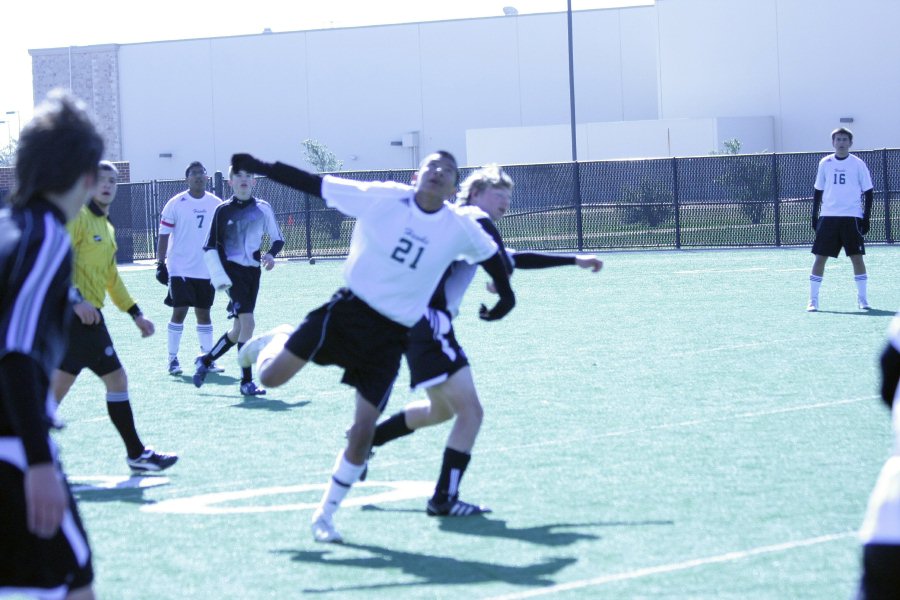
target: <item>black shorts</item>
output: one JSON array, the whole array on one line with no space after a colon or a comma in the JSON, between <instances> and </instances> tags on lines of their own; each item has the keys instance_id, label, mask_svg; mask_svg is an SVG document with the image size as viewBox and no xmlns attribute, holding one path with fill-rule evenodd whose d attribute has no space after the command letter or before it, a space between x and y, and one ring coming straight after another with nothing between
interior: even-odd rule
<instances>
[{"instance_id":1,"label":"black shorts","mask_svg":"<svg viewBox=\"0 0 900 600\"><path fill-rule=\"evenodd\" d=\"M63 598L67 591L81 588L93 583L93 574L90 547L74 499L60 470L60 475L65 483L69 504L62 525L56 535L49 539L40 538L28 531L24 485L24 451L18 438L0 437L0 594L36 588L45 591L57 591Z\"/></svg>"},{"instance_id":2,"label":"black shorts","mask_svg":"<svg viewBox=\"0 0 900 600\"><path fill-rule=\"evenodd\" d=\"M59 369L73 375L78 375L82 369L87 368L101 377L122 368L101 312L101 322L94 325L84 325L76 315L71 320L67 350Z\"/></svg>"},{"instance_id":3,"label":"black shorts","mask_svg":"<svg viewBox=\"0 0 900 600\"><path fill-rule=\"evenodd\" d=\"M812 249L812 253L820 256L837 257L842 247L848 256L865 254L864 239L860 229L860 219L853 217L824 216L819 218L815 239Z\"/></svg>"},{"instance_id":4,"label":"black shorts","mask_svg":"<svg viewBox=\"0 0 900 600\"><path fill-rule=\"evenodd\" d=\"M169 279L168 294L164 301L167 306L174 307L193 307L207 309L212 307L215 297L215 290L208 279L189 278L176 276Z\"/></svg>"},{"instance_id":5,"label":"black shorts","mask_svg":"<svg viewBox=\"0 0 900 600\"><path fill-rule=\"evenodd\" d=\"M321 365L336 365L345 369L341 382L353 387L369 402L381 411L385 408L398 372L402 355L406 348L409 328L395 322L380 314L346 288L334 293L330 301L309 313L284 346L297 357Z\"/></svg>"},{"instance_id":6,"label":"black shorts","mask_svg":"<svg viewBox=\"0 0 900 600\"><path fill-rule=\"evenodd\" d=\"M863 549L863 571L860 583L860 588L855 600L868 600L892 598L897 598L900 591L900 546L896 545L876 544L866 544Z\"/></svg>"},{"instance_id":7,"label":"black shorts","mask_svg":"<svg viewBox=\"0 0 900 600\"><path fill-rule=\"evenodd\" d=\"M452 375L469 364L467 357L456 339L450 316L443 311L430 308L426 315L410 330L409 343L406 356L410 372L410 384L413 389L432 387L445 381Z\"/></svg>"},{"instance_id":8,"label":"black shorts","mask_svg":"<svg viewBox=\"0 0 900 600\"><path fill-rule=\"evenodd\" d=\"M232 283L231 287L228 292L230 300L228 306L229 315L235 316L254 312L260 285L261 271L260 267L250 267L236 264L230 261L225 261L224 268Z\"/></svg>"}]
</instances>

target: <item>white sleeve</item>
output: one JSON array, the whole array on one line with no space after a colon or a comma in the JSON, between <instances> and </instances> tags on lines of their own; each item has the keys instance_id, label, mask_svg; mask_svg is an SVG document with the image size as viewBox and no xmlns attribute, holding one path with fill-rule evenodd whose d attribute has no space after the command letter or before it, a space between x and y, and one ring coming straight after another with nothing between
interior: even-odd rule
<instances>
[{"instance_id":1,"label":"white sleeve","mask_svg":"<svg viewBox=\"0 0 900 600\"><path fill-rule=\"evenodd\" d=\"M860 181L861 191L865 192L874 188L874 187L868 167L861 158L859 161Z\"/></svg>"},{"instance_id":2,"label":"white sleeve","mask_svg":"<svg viewBox=\"0 0 900 600\"><path fill-rule=\"evenodd\" d=\"M468 218L463 218L461 221L469 241L469 248L460 255L460 258L471 264L479 263L493 256L498 250L498 246L491 236L475 220Z\"/></svg>"},{"instance_id":3,"label":"white sleeve","mask_svg":"<svg viewBox=\"0 0 900 600\"><path fill-rule=\"evenodd\" d=\"M814 187L815 189L820 191L824 191L826 183L825 178L825 162L827 157L819 161Z\"/></svg>"},{"instance_id":4,"label":"white sleeve","mask_svg":"<svg viewBox=\"0 0 900 600\"><path fill-rule=\"evenodd\" d=\"M361 182L328 175L323 177L322 190L322 196L328 206L336 209L348 216L358 217L364 214L374 206L378 201L383 200L401 199L407 197L412 198L414 191L412 186L394 182Z\"/></svg>"},{"instance_id":5,"label":"white sleeve","mask_svg":"<svg viewBox=\"0 0 900 600\"><path fill-rule=\"evenodd\" d=\"M170 199L163 208L160 218L159 235L171 234L173 232L177 219L175 208L177 196Z\"/></svg>"},{"instance_id":6,"label":"white sleeve","mask_svg":"<svg viewBox=\"0 0 900 600\"><path fill-rule=\"evenodd\" d=\"M218 291L229 289L233 284L223 267L217 249L209 249L204 252L204 258L210 274L210 281L214 288Z\"/></svg>"}]
</instances>

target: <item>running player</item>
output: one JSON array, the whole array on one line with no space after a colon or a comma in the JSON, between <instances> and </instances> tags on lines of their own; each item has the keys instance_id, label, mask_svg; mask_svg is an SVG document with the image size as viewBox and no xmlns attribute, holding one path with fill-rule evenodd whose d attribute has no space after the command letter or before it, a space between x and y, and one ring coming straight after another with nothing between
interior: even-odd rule
<instances>
[{"instance_id":1,"label":"running player","mask_svg":"<svg viewBox=\"0 0 900 600\"><path fill-rule=\"evenodd\" d=\"M74 252L74 284L84 298L73 306L77 317L71 320L67 353L52 378L52 388L58 403L63 400L81 371L86 368L94 372L103 382L106 388L107 411L127 450L126 462L131 469L138 472L161 471L174 465L178 458L175 454L157 452L143 443L136 430L128 389L127 375L116 353L101 310L108 292L114 304L121 310L129 314L143 337L150 337L154 332L154 324L145 317L125 286L118 272L115 257L117 248L114 228L108 219L109 209L116 195L118 170L111 162L101 161L99 165L97 191L93 198L68 225Z\"/></svg>"},{"instance_id":2,"label":"running player","mask_svg":"<svg viewBox=\"0 0 900 600\"><path fill-rule=\"evenodd\" d=\"M832 131L832 142L835 152L823 158L819 163L815 182L812 212L812 226L816 233L812 251L815 257L810 276L810 298L806 311L813 312L818 311L819 301L818 294L823 279L825 265L828 257L837 257L842 247L852 263L857 292L857 306L864 311L870 309L867 297L867 274L863 257L865 253L863 236L869 231L873 199L873 185L869 169L861 159L849 153L853 140L853 133L844 127ZM864 206L860 200L864 194L865 198Z\"/></svg>"},{"instance_id":3,"label":"running player","mask_svg":"<svg viewBox=\"0 0 900 600\"><path fill-rule=\"evenodd\" d=\"M312 519L312 533L317 542L342 542L342 537L333 525L333 516L345 496L364 471L376 423L389 398L411 327L422 318L429 300L447 267L460 257L472 263L481 262L494 281L501 298L491 310L483 306L479 316L487 321L504 317L516 302L497 245L470 216L468 210L445 202L454 195L458 181L457 160L446 151L429 154L421 163L415 187L394 182L357 182L330 176L321 177L280 163L265 164L248 155L235 155L233 163L325 200L329 206L357 219L343 275L348 286L339 290L328 303L311 312L292 335L282 332L264 335L247 345L238 360L246 364L256 359L262 383L273 388L286 382L310 361L322 365L337 365L345 369L342 382L356 388L355 419L348 433L346 448L338 455L329 484Z\"/></svg>"},{"instance_id":4,"label":"running player","mask_svg":"<svg viewBox=\"0 0 900 600\"><path fill-rule=\"evenodd\" d=\"M251 174L232 165L229 170L229 178L234 194L231 199L218 206L213 216L208 238L204 247L204 256L213 286L220 290L227 290L230 298L229 312L234 321L231 331L224 333L210 351L197 358L195 363L196 369L193 379L195 386L200 387L213 367L213 363L235 345L240 349L252 335L255 327L254 312L260 287L261 267L271 271L275 264L274 258L285 244L270 204L251 195L256 180ZM258 387L252 379L252 368L248 365L242 368L240 391L245 396L265 395L265 390ZM267 253L261 254L264 233L268 235L271 244Z\"/></svg>"},{"instance_id":5,"label":"running player","mask_svg":"<svg viewBox=\"0 0 900 600\"><path fill-rule=\"evenodd\" d=\"M203 258L203 247L208 237L213 213L222 200L206 190L208 177L205 167L197 160L187 166L185 173L188 189L171 198L163 208L160 221L156 277L159 282L169 287L165 303L172 308L172 316L168 326L168 373L178 375L183 372L178 359L178 354L185 321L189 307L194 307L201 355L212 350L213 334L210 312L215 296L215 291L210 282L208 269ZM219 367L212 365L209 371L222 372Z\"/></svg>"},{"instance_id":6,"label":"running player","mask_svg":"<svg viewBox=\"0 0 900 600\"><path fill-rule=\"evenodd\" d=\"M452 321L458 314L462 299L475 274L474 266L458 260L446 272L430 302L425 319L420 320L411 331L409 348L406 353L413 389L426 389L427 399L410 403L400 412L378 424L373 441L373 446L380 446L421 428L438 424L456 417L445 447L440 473L433 496L427 503L426 513L431 516L469 516L491 511L486 507L465 502L459 499L459 485L470 461L473 447L483 419L483 408L478 397L467 357L455 336ZM596 272L602 268L602 261L594 256L581 256L512 251L505 248L494 222L500 219L509 209L514 184L510 176L494 164L472 172L462 185L461 197L463 203L479 209L475 216L480 224L493 238L508 258L507 267L511 274L512 268L531 269L573 265Z\"/></svg>"},{"instance_id":7,"label":"running player","mask_svg":"<svg viewBox=\"0 0 900 600\"><path fill-rule=\"evenodd\" d=\"M73 498L57 457L57 449L50 435L56 404L50 395L49 380L64 353L71 309L70 304L72 253L64 222L75 217L94 190L98 163L103 151L103 140L80 103L68 95L54 93L35 110L35 118L23 129L17 148L15 169L18 185L0 213L0 596L31 596L87 600L94 599L91 551Z\"/></svg>"}]
</instances>

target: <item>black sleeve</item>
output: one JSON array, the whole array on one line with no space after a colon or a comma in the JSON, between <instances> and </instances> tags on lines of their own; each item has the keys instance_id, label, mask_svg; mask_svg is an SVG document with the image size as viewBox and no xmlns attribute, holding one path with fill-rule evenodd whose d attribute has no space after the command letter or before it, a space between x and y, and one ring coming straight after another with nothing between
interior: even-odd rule
<instances>
[{"instance_id":1,"label":"black sleeve","mask_svg":"<svg viewBox=\"0 0 900 600\"><path fill-rule=\"evenodd\" d=\"M502 318L512 310L515 305L515 296L511 287L509 277L504 264L501 254L505 254L504 250L500 250L486 260L480 263L485 270L491 277L494 283L496 290L500 297L496 304L491 309L487 309L484 305L481 306L480 317L485 320L497 320Z\"/></svg>"},{"instance_id":2,"label":"black sleeve","mask_svg":"<svg viewBox=\"0 0 900 600\"><path fill-rule=\"evenodd\" d=\"M873 188L864 192L865 201L864 202L864 220L869 220L871 216L872 207L874 198L874 193Z\"/></svg>"},{"instance_id":3,"label":"black sleeve","mask_svg":"<svg viewBox=\"0 0 900 600\"><path fill-rule=\"evenodd\" d=\"M272 257L278 256L277 255L284 246L284 240L275 240L271 245L268 252Z\"/></svg>"},{"instance_id":4,"label":"black sleeve","mask_svg":"<svg viewBox=\"0 0 900 600\"><path fill-rule=\"evenodd\" d=\"M261 161L248 154L234 154L232 158L232 169L237 170L242 170L263 175L279 183L318 197L322 198L322 177L280 162L268 163Z\"/></svg>"},{"instance_id":5,"label":"black sleeve","mask_svg":"<svg viewBox=\"0 0 900 600\"><path fill-rule=\"evenodd\" d=\"M490 235L497 245L500 251L500 255L507 273L511 275L514 269L514 265L507 252L504 243L500 234L492 220L487 217L478 219L478 222L486 232Z\"/></svg>"},{"instance_id":6,"label":"black sleeve","mask_svg":"<svg viewBox=\"0 0 900 600\"><path fill-rule=\"evenodd\" d=\"M572 255L543 253L527 251L529 252L513 252L513 257L516 268L525 269L539 269L562 266L576 265L576 257Z\"/></svg>"},{"instance_id":7,"label":"black sleeve","mask_svg":"<svg viewBox=\"0 0 900 600\"><path fill-rule=\"evenodd\" d=\"M12 432L22 440L28 465L32 465L52 462L49 439L50 423L46 408L46 400L48 389L46 378L35 360L21 353L11 353L0 359L0 401L5 414L2 420L12 427Z\"/></svg>"},{"instance_id":8,"label":"black sleeve","mask_svg":"<svg viewBox=\"0 0 900 600\"><path fill-rule=\"evenodd\" d=\"M882 380L881 381L881 396L886 405L891 409L900 378L900 354L891 343L888 343L881 355L880 362Z\"/></svg>"},{"instance_id":9,"label":"black sleeve","mask_svg":"<svg viewBox=\"0 0 900 600\"><path fill-rule=\"evenodd\" d=\"M819 213L823 197L823 191L821 190L815 189L814 192L812 207L812 220L815 224L819 217Z\"/></svg>"}]
</instances>

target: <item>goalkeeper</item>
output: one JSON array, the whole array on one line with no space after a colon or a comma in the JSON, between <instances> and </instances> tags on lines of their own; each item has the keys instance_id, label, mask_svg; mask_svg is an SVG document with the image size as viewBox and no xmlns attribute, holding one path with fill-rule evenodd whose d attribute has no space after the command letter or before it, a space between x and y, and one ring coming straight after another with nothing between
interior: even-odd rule
<instances>
[{"instance_id":1,"label":"goalkeeper","mask_svg":"<svg viewBox=\"0 0 900 600\"><path fill-rule=\"evenodd\" d=\"M199 388L216 360L237 344L239 350L252 335L255 327L254 312L260 286L261 266L270 271L275 265L274 258L284 245L283 237L269 202L252 196L255 178L250 174L233 166L229 167L229 179L234 196L217 207L213 216L208 239L204 247L204 258L209 269L211 283L216 290L228 292L230 299L228 306L229 316L234 318L232 329L224 334L207 353L197 358L193 383ZM240 391L245 397L266 394L253 382L251 367L242 367ZM271 244L268 252L260 253L264 234L268 234Z\"/></svg>"}]
</instances>

